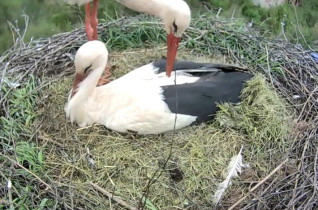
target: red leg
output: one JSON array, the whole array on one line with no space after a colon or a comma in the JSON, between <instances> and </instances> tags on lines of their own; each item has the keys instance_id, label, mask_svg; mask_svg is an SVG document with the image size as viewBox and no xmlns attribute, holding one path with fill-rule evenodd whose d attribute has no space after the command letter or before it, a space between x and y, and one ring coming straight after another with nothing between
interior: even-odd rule
<instances>
[{"instance_id":1,"label":"red leg","mask_svg":"<svg viewBox=\"0 0 318 210\"><path fill-rule=\"evenodd\" d=\"M97 28L98 24L97 12L98 8L99 0L93 0L93 8L90 21L92 30L93 30L92 40L97 40L98 38ZM106 69L105 67L104 73L100 78L98 82L97 86L101 86L108 83L109 82L109 78L111 75L110 69L111 67L109 61L107 63Z\"/></svg>"},{"instance_id":2,"label":"red leg","mask_svg":"<svg viewBox=\"0 0 318 210\"><path fill-rule=\"evenodd\" d=\"M86 8L85 21L85 25L86 33L88 40L93 40L93 29L91 23L90 5L90 3L87 3Z\"/></svg>"},{"instance_id":3,"label":"red leg","mask_svg":"<svg viewBox=\"0 0 318 210\"><path fill-rule=\"evenodd\" d=\"M111 67L109 61L107 63L106 69L105 67L104 73L100 78L98 82L97 86L101 86L107 84L109 81L110 83L109 78L111 75L110 69Z\"/></svg>"},{"instance_id":4,"label":"red leg","mask_svg":"<svg viewBox=\"0 0 318 210\"><path fill-rule=\"evenodd\" d=\"M92 26L94 31L93 32L93 39L96 40L98 39L97 30L98 21L97 14L98 6L99 2L98 1L100 0L94 0L93 3L93 7L91 23Z\"/></svg>"}]
</instances>

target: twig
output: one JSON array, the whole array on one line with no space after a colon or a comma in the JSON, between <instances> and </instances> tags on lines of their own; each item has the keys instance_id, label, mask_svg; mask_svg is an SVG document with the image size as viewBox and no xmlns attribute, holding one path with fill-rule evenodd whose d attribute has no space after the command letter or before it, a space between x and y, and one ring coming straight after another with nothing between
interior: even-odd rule
<instances>
[{"instance_id":1,"label":"twig","mask_svg":"<svg viewBox=\"0 0 318 210\"><path fill-rule=\"evenodd\" d=\"M219 19L219 14L221 13L222 9L223 8L219 8L219 9L216 15L216 18Z\"/></svg>"},{"instance_id":2,"label":"twig","mask_svg":"<svg viewBox=\"0 0 318 210\"><path fill-rule=\"evenodd\" d=\"M37 138L43 141L47 141L54 144L59 145L57 146L64 148L62 147L66 147L64 145L58 142L54 141L54 140L47 137L41 136L43 135L38 135ZM20 135L27 137L32 138L33 136L27 134L23 134L23 133Z\"/></svg>"},{"instance_id":3,"label":"twig","mask_svg":"<svg viewBox=\"0 0 318 210\"><path fill-rule=\"evenodd\" d=\"M315 157L314 166L314 181L313 179L314 192L312 194L311 199L310 197L309 201L313 200L317 192L317 167L318 152L318 148L317 148ZM309 209L310 202L307 202L306 207L305 205L304 209Z\"/></svg>"},{"instance_id":4,"label":"twig","mask_svg":"<svg viewBox=\"0 0 318 210\"><path fill-rule=\"evenodd\" d=\"M269 62L269 54L267 45L265 45L266 53L267 57L266 55L267 61L267 69L270 80L272 85L274 85L273 82L272 76L271 73L271 68Z\"/></svg>"},{"instance_id":5,"label":"twig","mask_svg":"<svg viewBox=\"0 0 318 210\"><path fill-rule=\"evenodd\" d=\"M287 158L268 175L256 185L243 197L231 206L228 210L232 210L233 209L244 200L259 187L263 184L282 167L288 160L288 158Z\"/></svg>"},{"instance_id":6,"label":"twig","mask_svg":"<svg viewBox=\"0 0 318 210\"><path fill-rule=\"evenodd\" d=\"M305 152L307 148L309 141L307 140L303 149L302 155L298 166L298 170L299 172L303 163L304 155L305 157ZM299 180L299 178L300 174L298 174L297 173L295 182L294 186L293 195L291 199L292 202L294 200L296 196L296 192ZM293 203L292 209L295 209L295 205Z\"/></svg>"},{"instance_id":7,"label":"twig","mask_svg":"<svg viewBox=\"0 0 318 210\"><path fill-rule=\"evenodd\" d=\"M45 190L51 189L51 186L49 185L45 182L39 177L31 171L26 168L20 164L16 161L5 155L1 153L0 152L0 156L2 156L7 159L11 161L11 162L15 164L26 171L32 175L39 181L46 186L46 189Z\"/></svg>"},{"instance_id":8,"label":"twig","mask_svg":"<svg viewBox=\"0 0 318 210\"><path fill-rule=\"evenodd\" d=\"M303 107L297 119L298 122L301 118L301 117L305 110L305 108L309 102L312 97L313 97L314 93L318 90L318 85L309 95L304 105L303 106Z\"/></svg>"},{"instance_id":9,"label":"twig","mask_svg":"<svg viewBox=\"0 0 318 210\"><path fill-rule=\"evenodd\" d=\"M89 182L89 184L93 186L93 188L105 195L109 198L111 199L120 205L128 209L132 210L136 210L138 209L130 205L121 199L122 198L116 197L111 193L107 191L101 187L96 184L92 182Z\"/></svg>"}]
</instances>

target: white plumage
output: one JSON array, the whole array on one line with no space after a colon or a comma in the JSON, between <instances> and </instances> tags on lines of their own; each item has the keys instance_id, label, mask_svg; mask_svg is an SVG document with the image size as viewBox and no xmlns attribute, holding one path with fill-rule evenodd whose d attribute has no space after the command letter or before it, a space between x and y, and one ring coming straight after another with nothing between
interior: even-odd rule
<instances>
[{"instance_id":1,"label":"white plumage","mask_svg":"<svg viewBox=\"0 0 318 210\"><path fill-rule=\"evenodd\" d=\"M129 73L122 77L103 86L96 87L97 82L105 67L107 61L108 53L103 43L98 41L90 41L82 46L78 51L75 57L75 64L77 73L82 73L86 67L91 65L90 72L84 80L79 85L76 94L70 99L65 108L66 114L71 120L71 122L76 122L82 127L96 123L103 124L108 128L120 132L135 131L141 134L153 134L160 133L174 129L175 114L170 111L163 99L162 90L159 85L171 84L175 83L173 77L167 78L164 73L159 74L155 74L155 67L151 64L146 65ZM196 120L195 116L178 114L176 125L176 130L189 125ZM180 74L178 81L185 83L197 80L199 78L187 77Z\"/></svg>"},{"instance_id":2,"label":"white plumage","mask_svg":"<svg viewBox=\"0 0 318 210\"><path fill-rule=\"evenodd\" d=\"M251 75L240 72L235 72L236 68L232 66L208 63L204 64L189 62L177 62L175 66L175 70L170 78L166 77L165 72L165 61L159 61L145 65L130 72L116 80L109 83L103 86L96 87L98 81L107 63L108 52L103 42L94 40L86 43L80 47L76 54L75 58L76 76L74 81L73 90L65 107L66 115L73 122L78 123L81 127L97 123L105 125L108 128L120 132L134 131L140 134L156 134L185 127L194 123L198 123L211 120L217 109L217 103L221 102L237 102L239 94L245 80L249 79ZM174 74L176 74L176 85L174 79ZM177 118L175 123L175 113L177 113ZM225 68L225 72L221 71Z\"/></svg>"},{"instance_id":3,"label":"white plumage","mask_svg":"<svg viewBox=\"0 0 318 210\"><path fill-rule=\"evenodd\" d=\"M188 5L185 1L181 0L116 0L126 7L136 11L156 16L162 19L164 23L167 34L174 33L174 29L173 24L177 25L178 29L175 34L177 37L181 37L181 36L188 27L190 23L191 17L191 13L190 9Z\"/></svg>"}]
</instances>

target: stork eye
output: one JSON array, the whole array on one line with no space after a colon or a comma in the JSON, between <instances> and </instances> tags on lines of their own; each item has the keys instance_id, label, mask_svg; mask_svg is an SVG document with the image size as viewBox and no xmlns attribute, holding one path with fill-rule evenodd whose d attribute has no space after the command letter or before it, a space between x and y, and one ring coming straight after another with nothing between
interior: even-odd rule
<instances>
[{"instance_id":1,"label":"stork eye","mask_svg":"<svg viewBox=\"0 0 318 210\"><path fill-rule=\"evenodd\" d=\"M173 25L174 29L174 33L177 33L178 29L178 27L175 22L174 20Z\"/></svg>"},{"instance_id":2,"label":"stork eye","mask_svg":"<svg viewBox=\"0 0 318 210\"><path fill-rule=\"evenodd\" d=\"M84 70L84 74L87 74L88 70L90 70L90 69L92 65L91 63L91 65L85 68Z\"/></svg>"}]
</instances>

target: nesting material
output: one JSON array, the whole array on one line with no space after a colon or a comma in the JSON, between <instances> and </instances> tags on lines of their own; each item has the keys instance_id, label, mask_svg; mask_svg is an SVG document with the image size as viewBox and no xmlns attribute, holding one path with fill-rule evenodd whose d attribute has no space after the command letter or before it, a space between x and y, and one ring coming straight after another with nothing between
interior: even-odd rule
<instances>
[{"instance_id":1,"label":"nesting material","mask_svg":"<svg viewBox=\"0 0 318 210\"><path fill-rule=\"evenodd\" d=\"M271 169L271 164L258 165L268 162L274 153L276 162L283 155L278 151L285 148L276 146L283 143L287 135L272 134L275 140L264 141L264 150L259 154L253 149L258 148L261 143L252 139L268 133L256 133L252 136L245 135L249 121L240 125L241 130L233 127L233 123L224 121L228 116L223 107L217 115L217 120L207 125L194 126L178 131L174 134L172 132L160 135L138 136L131 134L121 134L107 130L104 126L96 125L85 128L79 128L76 124L72 125L66 120L63 108L66 101L67 94L72 84L72 76L52 83L46 93L50 95L41 111L43 122L40 131L47 138L53 140L56 144L48 143L47 165L52 178L60 183L59 190L68 192L64 200L69 200L71 194L76 206L87 206L93 208L108 208L110 204L108 198L97 192L87 182L93 182L113 193L129 204L135 206L139 206L141 197L147 189L147 184L158 171L162 173L149 189L146 205L153 205L158 209L185 208L189 207L200 208L208 208L213 204L212 197L217 188L218 183L222 182L224 172L232 156L236 155L243 144L247 146L245 154L251 166L247 180L256 178L258 173L266 173ZM111 64L116 67L113 71L113 78L118 77L130 70L153 60L163 53L165 49L160 50L139 50L139 57L129 52L111 52ZM273 112L283 109L284 104L272 89L268 88L268 92L264 93L256 90L263 90L267 85L262 78L258 85L263 86L254 91L253 85L260 79L252 80L242 96L242 101L247 110L254 106L250 101L249 91L253 90L254 96L266 103L273 103L268 95L276 95L275 102L277 106L273 106ZM216 61L211 57L192 54L186 50L181 50L178 58L206 62ZM243 192L248 191L248 187L240 184L234 185L235 190ZM232 191L225 192L224 200L228 201ZM237 115L241 114L234 105L231 111ZM283 123L287 118L285 112L280 115ZM164 168L165 162L170 154L171 156ZM239 178L232 183L239 183ZM246 118L253 118L247 114ZM283 124L276 124L272 126L279 126ZM258 130L258 125L254 125ZM284 128L274 128L283 130ZM271 149L271 154L267 151ZM266 115L275 113L270 112Z\"/></svg>"}]
</instances>

